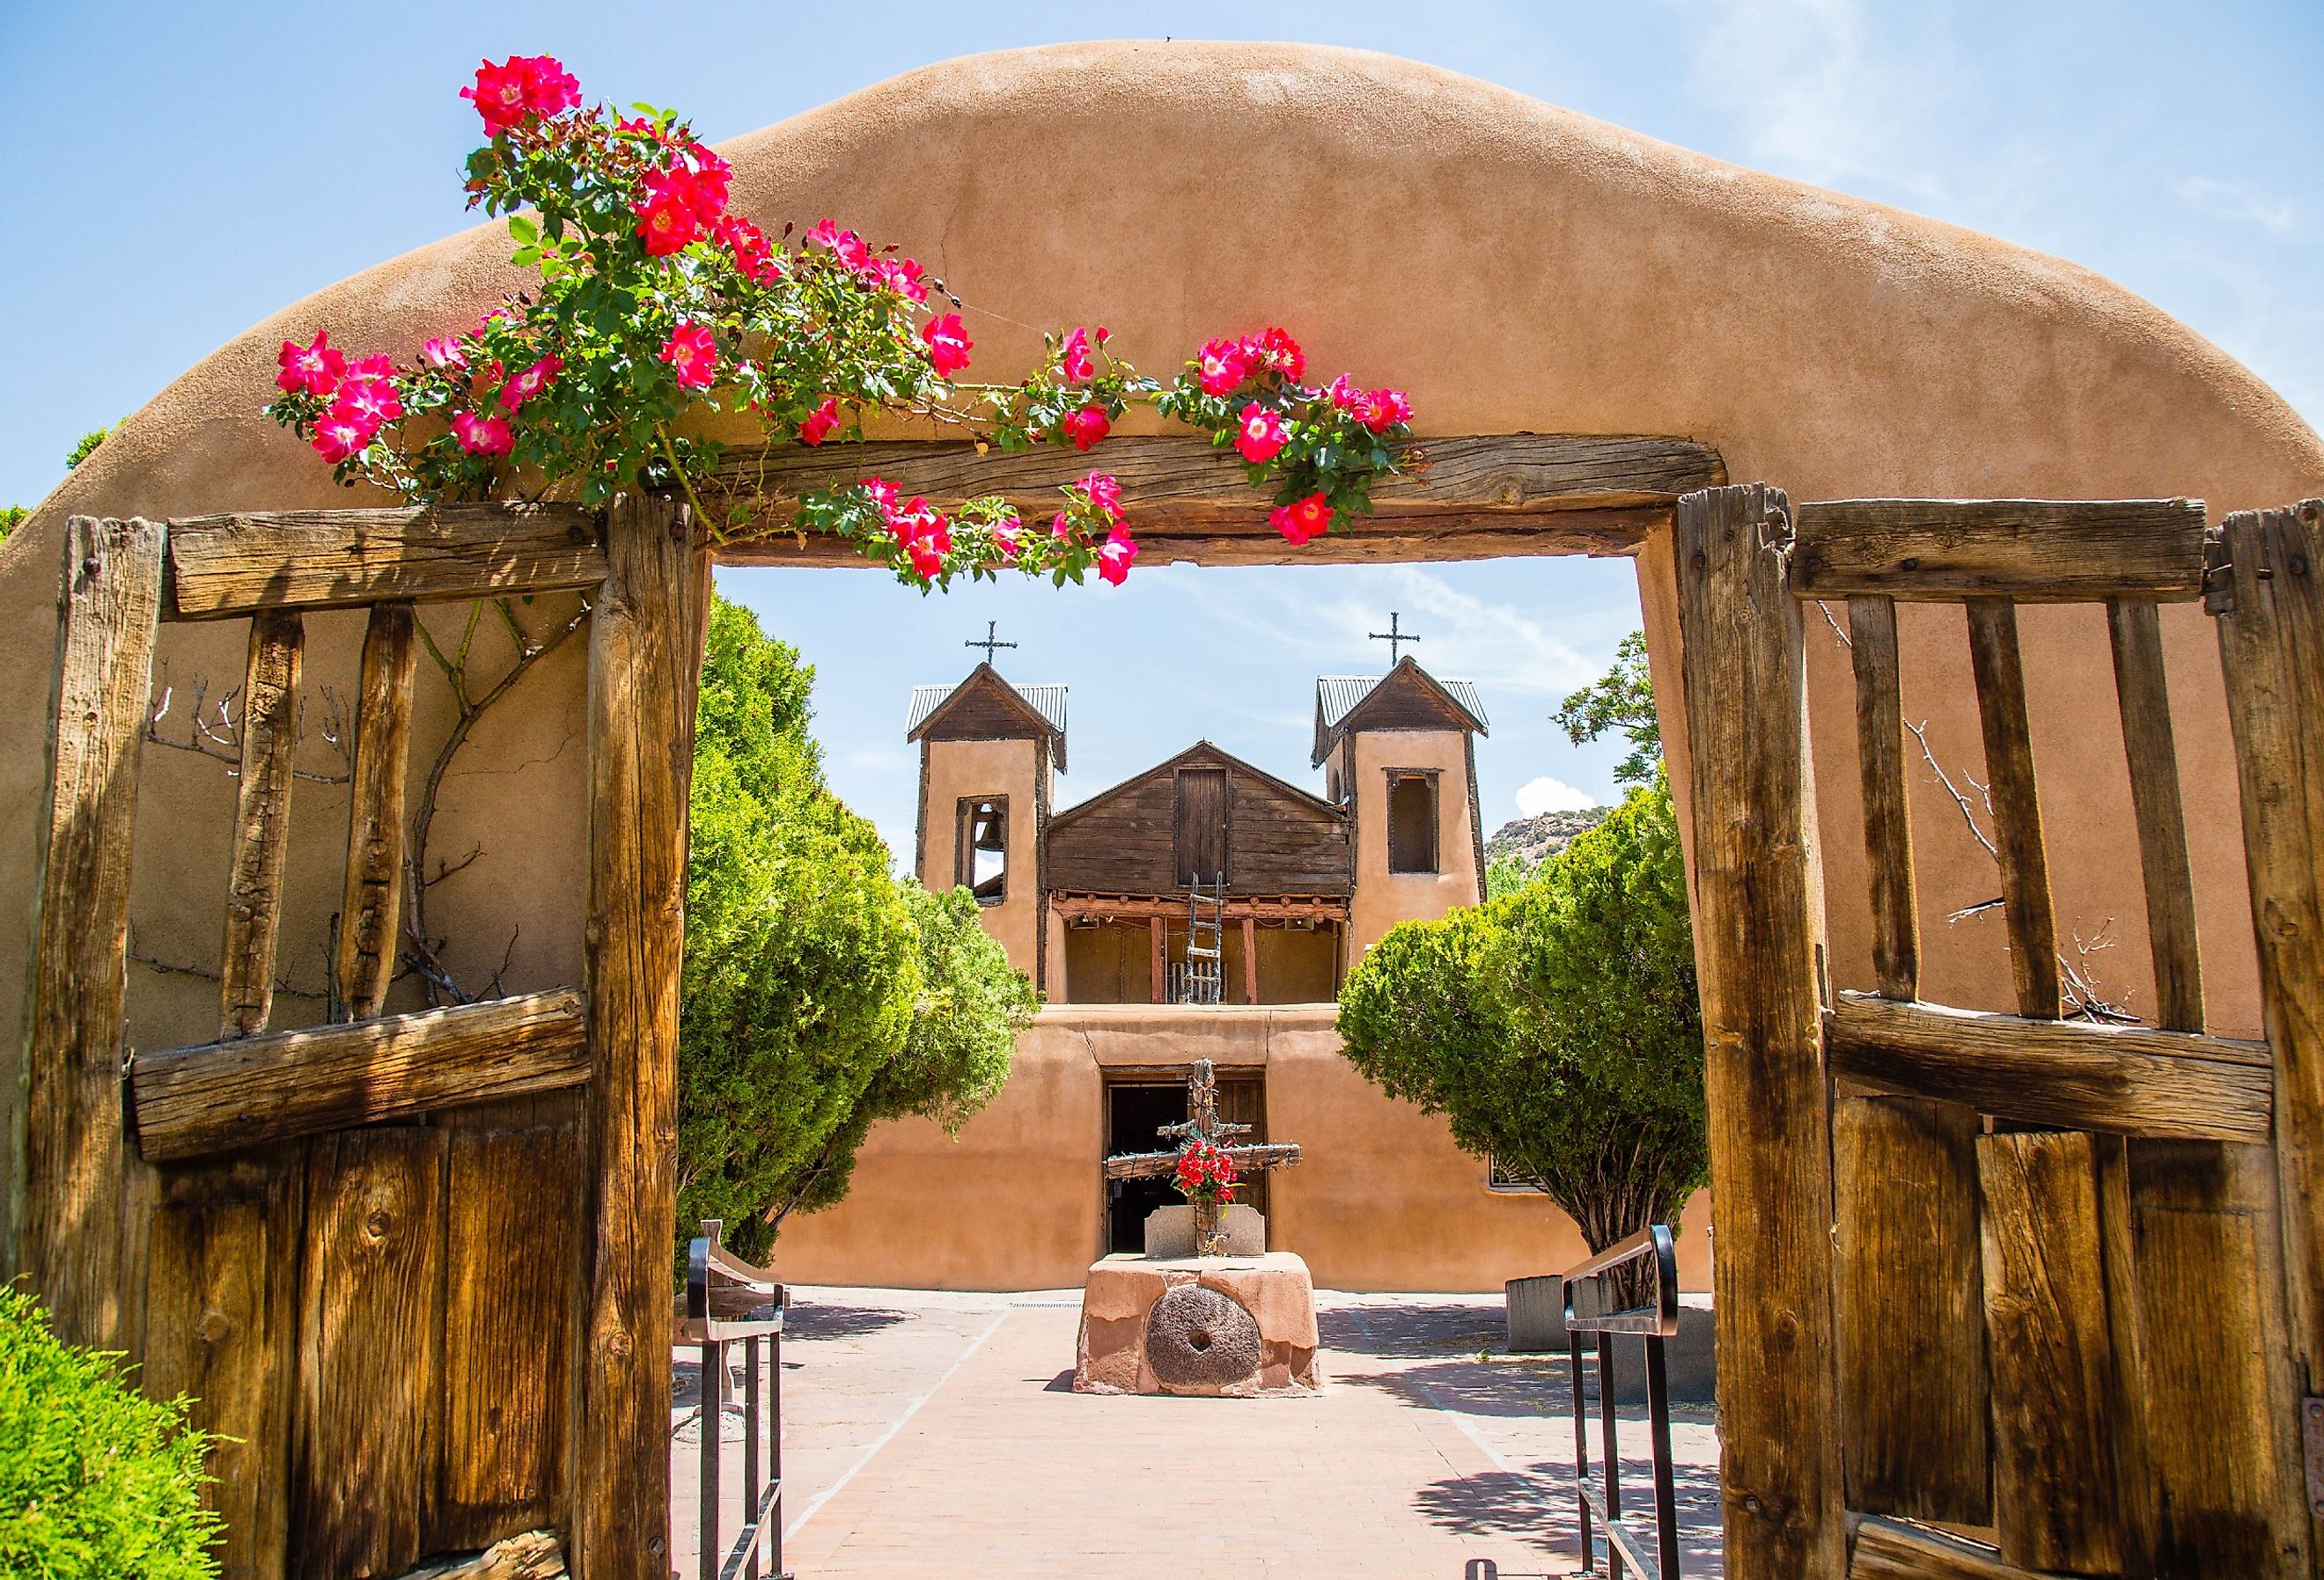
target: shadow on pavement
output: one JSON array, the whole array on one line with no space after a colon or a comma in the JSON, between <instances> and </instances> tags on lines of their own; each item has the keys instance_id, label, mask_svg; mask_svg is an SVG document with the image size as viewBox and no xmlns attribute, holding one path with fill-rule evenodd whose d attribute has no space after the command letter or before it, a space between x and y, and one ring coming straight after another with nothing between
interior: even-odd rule
<instances>
[{"instance_id":1,"label":"shadow on pavement","mask_svg":"<svg viewBox=\"0 0 2324 1580\"><path fill-rule=\"evenodd\" d=\"M1323 1344L1331 1348L1387 1359L1438 1357L1448 1353L1498 1348L1504 1340L1504 1324L1498 1304L1449 1302L1425 1306L1351 1307L1323 1309L1317 1317Z\"/></svg>"},{"instance_id":2,"label":"shadow on pavement","mask_svg":"<svg viewBox=\"0 0 2324 1580\"><path fill-rule=\"evenodd\" d=\"M836 1303L799 1301L789 1308L785 1320L785 1337L820 1339L860 1337L918 1319L915 1314L884 1307L854 1306Z\"/></svg>"}]
</instances>

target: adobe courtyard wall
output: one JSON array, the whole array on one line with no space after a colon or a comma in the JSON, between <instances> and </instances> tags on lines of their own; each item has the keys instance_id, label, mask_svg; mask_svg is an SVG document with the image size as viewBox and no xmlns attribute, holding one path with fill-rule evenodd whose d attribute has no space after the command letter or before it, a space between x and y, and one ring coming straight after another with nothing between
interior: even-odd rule
<instances>
[{"instance_id":1,"label":"adobe courtyard wall","mask_svg":"<svg viewBox=\"0 0 2324 1580\"><path fill-rule=\"evenodd\" d=\"M1939 222L1740 169L1455 74L1372 53L1297 45L1153 42L1076 44L960 59L902 76L727 143L738 209L775 227L826 215L910 249L966 297L979 374L1006 377L1036 363L1039 326L1103 321L1126 356L1164 374L1210 335L1285 323L1317 367L1408 388L1425 434L1559 431L1687 435L1718 448L1734 479L1772 481L1800 499L1887 494L2201 497L2219 515L2324 493L2324 444L2274 392L2186 326L2089 270ZM128 420L0 548L0 654L16 682L0 690L0 805L42 807L62 525L68 513L159 515L356 504L310 452L261 417L281 340L327 327L336 344L407 354L525 284L494 222L459 232L290 304L206 357ZM509 950L512 991L579 979L584 666L576 650L546 663L464 753L440 850L477 859L432 892L430 923L476 981ZM2099 972L2135 1008L2153 1003L2107 641L2096 609L2027 609L2021 622L2061 929L2111 931ZM2209 621L2190 604L2163 612L2213 1029L2248 1035L2258 1019L2233 763ZM165 938L215 968L230 814L214 763L149 751L132 918L142 953ZM1872 985L1847 651L1809 610L1810 688L1833 983ZM2012 997L1997 916L1947 925L1949 911L1997 892L1990 862L1940 792L1915 782L1926 993L1966 1005L2005 1008ZM1904 708L1950 772L1983 773L1960 614L1904 611ZM281 939L287 971L321 960L343 845L344 790L301 783L292 845L297 900ZM20 1026L42 818L28 814L0 830L0 1025ZM210 984L132 967L139 1037L184 1042L216 1030ZM1666 543L1640 559L1646 624L1674 766L1686 763ZM241 673L241 629L170 627L159 657L173 677L208 676L213 698ZM315 676L352 674L352 623L318 620L308 660ZM422 668L422 753L445 727L441 682ZM14 1038L0 1039L0 1093L17 1091ZM926 619L929 606L898 591L895 619ZM466 116L446 84L441 114ZM310 1012L285 1000L278 1025Z\"/></svg>"},{"instance_id":2,"label":"adobe courtyard wall","mask_svg":"<svg viewBox=\"0 0 2324 1580\"><path fill-rule=\"evenodd\" d=\"M1050 1005L1019 1040L1010 1077L998 1098L952 1138L932 1121L903 1120L878 1127L861 1150L851 1193L837 1207L786 1224L773 1260L780 1277L798 1283L1009 1290L1077 1287L1103 1246L1104 1081L1108 1073L1179 1067L1207 1057L1223 1070L1265 1071L1268 1137L1303 1144L1303 1162L1270 1175L1269 1245L1305 1257L1319 1286L1352 1290L1498 1291L1508 1278L1563 1270L1587 1253L1572 1220L1539 1194L1489 1190L1485 1163L1456 1148L1443 1120L1382 1094L1345 1062L1330 1004L1258 1009ZM1691 1204L1680 1240L1682 1283L1690 1289L1709 1289L1708 1199Z\"/></svg>"}]
</instances>

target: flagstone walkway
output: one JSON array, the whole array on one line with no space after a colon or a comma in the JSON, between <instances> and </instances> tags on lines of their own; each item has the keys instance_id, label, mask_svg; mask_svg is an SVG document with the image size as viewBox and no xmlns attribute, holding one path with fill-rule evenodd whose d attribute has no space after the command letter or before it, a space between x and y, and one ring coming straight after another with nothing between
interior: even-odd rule
<instances>
[{"instance_id":1,"label":"flagstone walkway","mask_svg":"<svg viewBox=\"0 0 2324 1580\"><path fill-rule=\"evenodd\" d=\"M1076 1395L1070 1391L1079 1291L1009 1296L800 1288L784 1348L787 1566L800 1580L915 1580L982 1575L1014 1580L1182 1580L1190 1565L1284 1580L1462 1580L1468 1559L1491 1558L1510 1576L1571 1574L1579 1567L1570 1492L1572 1434L1560 1363L1500 1354L1500 1304L1474 1297L1319 1295L1328 1387L1321 1398L1222 1400ZM1708 1405L1674 1412L1687 1575L1717 1575L1716 1448ZM676 1567L693 1580L697 1426L687 1421L674 1444ZM1624 1432L1626 1491L1648 1508L1645 1428ZM680 1406L693 1399L692 1355L680 1351ZM739 1439L726 1446L730 1490L739 1474Z\"/></svg>"}]
</instances>

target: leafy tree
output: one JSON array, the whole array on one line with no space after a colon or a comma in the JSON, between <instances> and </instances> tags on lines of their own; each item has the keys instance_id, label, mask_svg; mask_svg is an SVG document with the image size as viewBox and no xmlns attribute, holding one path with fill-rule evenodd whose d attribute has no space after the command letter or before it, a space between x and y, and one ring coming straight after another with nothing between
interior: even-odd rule
<instances>
[{"instance_id":1,"label":"leafy tree","mask_svg":"<svg viewBox=\"0 0 2324 1580\"><path fill-rule=\"evenodd\" d=\"M1594 1251L1655 1221L1671 1222L1708 1174L1702 1032L1683 867L1667 784L1657 778L1544 864L1523 888L1483 906L1391 929L1350 975L1341 994L1339 1025L1351 1063L1390 1094L1446 1116L1459 1145L1536 1183L1574 1219Z\"/></svg>"},{"instance_id":2,"label":"leafy tree","mask_svg":"<svg viewBox=\"0 0 2324 1580\"><path fill-rule=\"evenodd\" d=\"M1515 892L1530 881L1534 871L1518 854L1512 854L1490 860L1486 873L1486 897L1489 901L1501 898Z\"/></svg>"},{"instance_id":3,"label":"leafy tree","mask_svg":"<svg viewBox=\"0 0 2324 1580\"><path fill-rule=\"evenodd\" d=\"M73 470L102 444L109 435L111 430L103 426L83 434L68 453L65 464L68 471Z\"/></svg>"},{"instance_id":4,"label":"leafy tree","mask_svg":"<svg viewBox=\"0 0 2324 1580\"><path fill-rule=\"evenodd\" d=\"M1663 754L1653 697L1647 654L1643 632L1634 632L1620 641L1612 667L1596 681L1567 696L1551 718L1566 731L1573 745L1593 742L1611 730L1628 741L1631 749L1616 768L1614 778L1620 784L1646 785L1653 781Z\"/></svg>"},{"instance_id":5,"label":"leafy tree","mask_svg":"<svg viewBox=\"0 0 2324 1580\"><path fill-rule=\"evenodd\" d=\"M184 1401L152 1402L122 1377L112 1356L69 1345L54 1335L40 1306L21 1290L0 1287L0 1574L63 1580L106 1580L131 1575L148 1580L200 1580L218 1574L211 1549L218 1520L200 1507L198 1492L208 1437L184 1426Z\"/></svg>"},{"instance_id":6,"label":"leafy tree","mask_svg":"<svg viewBox=\"0 0 2324 1580\"><path fill-rule=\"evenodd\" d=\"M680 1243L701 1217L723 1217L738 1255L762 1258L785 1214L831 1206L846 1193L855 1150L880 1118L924 1113L955 1126L1000 1089L1016 1031L1035 1002L1031 987L978 925L973 897L927 894L890 876L888 851L873 827L829 793L808 728L813 673L788 645L766 637L745 608L716 600L707 630L693 782L678 1084Z\"/></svg>"},{"instance_id":7,"label":"leafy tree","mask_svg":"<svg viewBox=\"0 0 2324 1580\"><path fill-rule=\"evenodd\" d=\"M10 505L5 507L0 507L0 542L4 542L31 513L27 508L21 505Z\"/></svg>"},{"instance_id":8,"label":"leafy tree","mask_svg":"<svg viewBox=\"0 0 2324 1580\"><path fill-rule=\"evenodd\" d=\"M844 1123L826 1141L814 1161L793 1177L791 1194L773 1210L777 1227L793 1211L814 1212L841 1200L850 1187L855 1154L874 1123L908 1115L934 1119L951 1133L998 1094L1008 1074L1016 1038L1030 1022L1040 1001L1028 978L1009 963L1005 949L982 926L977 901L965 887L935 893L907 879L901 891L918 929L919 991L904 1042L874 1076Z\"/></svg>"}]
</instances>

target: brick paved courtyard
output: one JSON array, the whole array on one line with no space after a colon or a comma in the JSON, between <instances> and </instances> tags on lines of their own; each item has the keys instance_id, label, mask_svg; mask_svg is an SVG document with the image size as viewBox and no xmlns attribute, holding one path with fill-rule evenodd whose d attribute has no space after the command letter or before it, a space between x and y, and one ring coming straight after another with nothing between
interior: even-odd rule
<instances>
[{"instance_id":1,"label":"brick paved courtyard","mask_svg":"<svg viewBox=\"0 0 2324 1580\"><path fill-rule=\"evenodd\" d=\"M1293 1580L1459 1580L1469 1558L1493 1558L1505 1576L1572 1573L1579 1567L1571 1492L1572 1428L1561 1363L1501 1354L1500 1303L1475 1297L1319 1295L1328 1389L1321 1398L1219 1400L1082 1396L1070 1391L1079 1291L1005 1295L799 1288L784 1354L787 1566L803 1580L988 1576L995 1580L1176 1580L1194 1545L1238 1573ZM1674 1414L1687 1575L1716 1575L1716 1449L1708 1405ZM692 1353L679 1352L674 1548L679 1574L692 1580L698 1445ZM1646 1488L1645 1428L1625 1430L1626 1487ZM740 1476L739 1427L728 1427L728 1486Z\"/></svg>"}]
</instances>

